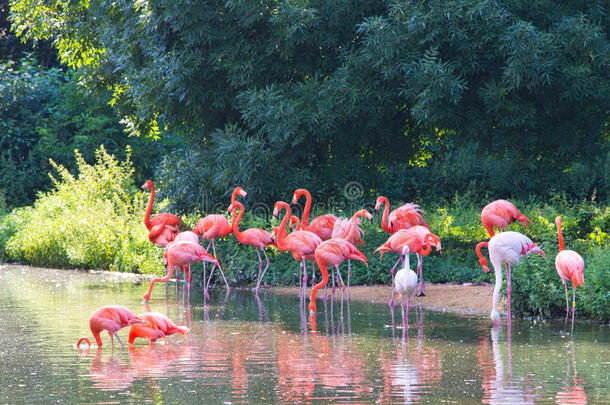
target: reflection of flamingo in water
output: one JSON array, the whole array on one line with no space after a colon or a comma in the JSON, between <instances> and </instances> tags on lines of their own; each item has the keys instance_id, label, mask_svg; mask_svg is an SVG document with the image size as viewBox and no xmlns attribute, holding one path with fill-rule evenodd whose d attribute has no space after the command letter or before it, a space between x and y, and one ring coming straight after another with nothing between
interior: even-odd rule
<instances>
[{"instance_id":1,"label":"reflection of flamingo in water","mask_svg":"<svg viewBox=\"0 0 610 405\"><path fill-rule=\"evenodd\" d=\"M564 389L556 394L556 403L562 405L583 405L587 403L587 397L584 388L584 380L577 375L573 340L566 347L566 378L564 382ZM572 382L570 382L570 363L568 353L568 348L571 347L572 367L573 373L572 378Z\"/></svg>"},{"instance_id":2,"label":"reflection of flamingo in water","mask_svg":"<svg viewBox=\"0 0 610 405\"><path fill-rule=\"evenodd\" d=\"M483 403L496 404L527 404L534 403L534 395L524 392L524 389L520 386L521 382L514 379L512 375L512 355L510 333L510 328L507 329L507 375L504 374L505 369L501 351L499 345L499 339L500 325L494 325L491 329L492 357L485 359L488 357L485 353L488 349L488 347L481 346L478 351L477 356L481 370L483 371L483 378L482 387L484 391ZM485 363L488 361L492 363Z\"/></svg>"},{"instance_id":3,"label":"reflection of flamingo in water","mask_svg":"<svg viewBox=\"0 0 610 405\"><path fill-rule=\"evenodd\" d=\"M121 363L121 359L117 359L112 355L103 361L102 356L102 351L99 347L90 364L89 375L94 387L102 391L119 391L128 388L133 382L135 378L130 365Z\"/></svg>"}]
</instances>

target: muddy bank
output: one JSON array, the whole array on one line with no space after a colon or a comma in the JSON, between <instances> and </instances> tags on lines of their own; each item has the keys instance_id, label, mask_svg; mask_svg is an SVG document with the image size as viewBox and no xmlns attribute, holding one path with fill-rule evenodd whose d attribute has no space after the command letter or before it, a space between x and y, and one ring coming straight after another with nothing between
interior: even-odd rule
<instances>
[{"instance_id":1,"label":"muddy bank","mask_svg":"<svg viewBox=\"0 0 610 405\"><path fill-rule=\"evenodd\" d=\"M463 313L483 314L487 315L491 312L493 285L464 285L432 284L425 287L425 296L417 297L412 298L412 305L418 305L423 308L440 311L447 311ZM375 303L388 303L391 295L391 286L387 285L376 285L374 286L352 286L350 292L350 299ZM279 294L298 294L298 287L272 287L269 291ZM340 299L341 293L341 289L335 289L335 297ZM499 310L502 311L503 307L501 303Z\"/></svg>"}]
</instances>

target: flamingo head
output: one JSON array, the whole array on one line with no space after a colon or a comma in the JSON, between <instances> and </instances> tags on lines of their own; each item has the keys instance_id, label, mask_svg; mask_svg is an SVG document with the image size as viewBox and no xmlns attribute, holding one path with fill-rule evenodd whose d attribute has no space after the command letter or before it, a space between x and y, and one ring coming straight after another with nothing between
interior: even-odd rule
<instances>
[{"instance_id":1,"label":"flamingo head","mask_svg":"<svg viewBox=\"0 0 610 405\"><path fill-rule=\"evenodd\" d=\"M273 216L277 217L279 215L279 211L283 208L285 208L289 210L289 206L286 202L282 201L277 201L274 206Z\"/></svg>"},{"instance_id":2,"label":"flamingo head","mask_svg":"<svg viewBox=\"0 0 610 405\"><path fill-rule=\"evenodd\" d=\"M555 219L555 223L557 227L561 228L562 220L561 216L557 216Z\"/></svg>"},{"instance_id":3,"label":"flamingo head","mask_svg":"<svg viewBox=\"0 0 610 405\"><path fill-rule=\"evenodd\" d=\"M381 207L383 203L383 197L381 196L376 199L375 210L378 211Z\"/></svg>"},{"instance_id":4,"label":"flamingo head","mask_svg":"<svg viewBox=\"0 0 610 405\"><path fill-rule=\"evenodd\" d=\"M150 293L147 292L143 297L143 303L147 303L150 297Z\"/></svg>"},{"instance_id":5,"label":"flamingo head","mask_svg":"<svg viewBox=\"0 0 610 405\"><path fill-rule=\"evenodd\" d=\"M372 224L373 220L373 217L366 209L362 209L355 213L359 216L360 216L367 218Z\"/></svg>"},{"instance_id":6,"label":"flamingo head","mask_svg":"<svg viewBox=\"0 0 610 405\"><path fill-rule=\"evenodd\" d=\"M238 195L244 198L248 197L247 196L247 192L241 187L239 186L235 188L233 192L233 198L234 198Z\"/></svg>"},{"instance_id":7,"label":"flamingo head","mask_svg":"<svg viewBox=\"0 0 610 405\"><path fill-rule=\"evenodd\" d=\"M297 204L298 199L303 195L308 192L306 189L296 189L293 195L292 204Z\"/></svg>"},{"instance_id":8,"label":"flamingo head","mask_svg":"<svg viewBox=\"0 0 610 405\"><path fill-rule=\"evenodd\" d=\"M150 180L146 180L146 181L142 186L141 188L142 190L143 191L154 186L153 182Z\"/></svg>"}]
</instances>

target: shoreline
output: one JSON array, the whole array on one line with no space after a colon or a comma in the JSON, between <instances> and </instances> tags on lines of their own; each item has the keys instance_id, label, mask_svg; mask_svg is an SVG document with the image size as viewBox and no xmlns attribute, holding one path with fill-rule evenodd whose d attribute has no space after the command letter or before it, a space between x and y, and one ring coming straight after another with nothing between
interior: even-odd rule
<instances>
[{"instance_id":1,"label":"shoreline","mask_svg":"<svg viewBox=\"0 0 610 405\"><path fill-rule=\"evenodd\" d=\"M466 314L489 315L492 307L493 285L453 284L426 284L425 289L425 296L411 298L411 305L418 306L425 309L443 312L450 312ZM370 286L350 286L350 299L360 301L388 304L391 296L391 285L372 285ZM266 290L276 294L295 295L299 293L299 287L270 287ZM336 298L341 297L341 288L336 288L335 293ZM504 308L502 301L499 305L499 311L503 314ZM399 300L395 299L395 303L400 306Z\"/></svg>"}]
</instances>

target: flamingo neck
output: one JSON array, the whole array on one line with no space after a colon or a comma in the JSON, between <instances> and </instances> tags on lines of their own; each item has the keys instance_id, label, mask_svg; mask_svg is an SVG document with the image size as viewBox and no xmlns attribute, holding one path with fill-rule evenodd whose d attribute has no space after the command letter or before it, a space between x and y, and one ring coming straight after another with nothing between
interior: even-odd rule
<instances>
[{"instance_id":1,"label":"flamingo neck","mask_svg":"<svg viewBox=\"0 0 610 405\"><path fill-rule=\"evenodd\" d=\"M429 255L432 249L431 239L432 241L433 239L432 234L428 233L424 239L424 244L422 252L422 255Z\"/></svg>"},{"instance_id":2,"label":"flamingo neck","mask_svg":"<svg viewBox=\"0 0 610 405\"><path fill-rule=\"evenodd\" d=\"M392 233L392 229L388 224L388 218L390 206L389 207L389 202L387 198L382 196L383 197L379 197L379 198L384 205L384 210L382 215L382 219L381 226L383 230L389 233Z\"/></svg>"},{"instance_id":3,"label":"flamingo neck","mask_svg":"<svg viewBox=\"0 0 610 405\"><path fill-rule=\"evenodd\" d=\"M102 347L103 343L100 335L100 331L92 331L94 338L98 347L98 348Z\"/></svg>"},{"instance_id":4,"label":"flamingo neck","mask_svg":"<svg viewBox=\"0 0 610 405\"><path fill-rule=\"evenodd\" d=\"M243 243L243 234L239 230L239 224L244 212L244 205L237 201L233 203L233 215L232 226L233 232L236 238L239 242ZM239 208L239 213L237 213L237 208Z\"/></svg>"},{"instance_id":5,"label":"flamingo neck","mask_svg":"<svg viewBox=\"0 0 610 405\"><path fill-rule=\"evenodd\" d=\"M481 266L485 272L489 272L489 270L487 262L485 258L482 254L481 249L482 247L486 247L488 246L488 242L481 242L477 244L476 249L477 256L479 257L479 262Z\"/></svg>"},{"instance_id":6,"label":"flamingo neck","mask_svg":"<svg viewBox=\"0 0 610 405\"><path fill-rule=\"evenodd\" d=\"M301 221L301 227L304 231L308 226L308 222L311 206L311 201L312 201L310 192L308 190L304 190L302 194L306 196L306 202Z\"/></svg>"},{"instance_id":7,"label":"flamingo neck","mask_svg":"<svg viewBox=\"0 0 610 405\"><path fill-rule=\"evenodd\" d=\"M349 228L348 226L347 236L349 237L355 231L356 227L356 220L358 217L362 217L365 216L365 213L361 211L357 211L359 212L354 213L350 221Z\"/></svg>"},{"instance_id":8,"label":"flamingo neck","mask_svg":"<svg viewBox=\"0 0 610 405\"><path fill-rule=\"evenodd\" d=\"M290 206L286 203L279 204L279 209L285 209L284 217L282 219L278 233L276 239L276 245L279 249L283 250L285 249L284 242L287 235L286 227L289 219L291 215L291 210Z\"/></svg>"},{"instance_id":9,"label":"flamingo neck","mask_svg":"<svg viewBox=\"0 0 610 405\"><path fill-rule=\"evenodd\" d=\"M319 268L322 275L322 280L312 288L309 308L310 314L316 313L316 294L318 290L326 285L328 281L328 276L327 265L323 262L322 262L317 259L316 258L316 262Z\"/></svg>"},{"instance_id":10,"label":"flamingo neck","mask_svg":"<svg viewBox=\"0 0 610 405\"><path fill-rule=\"evenodd\" d=\"M144 219L144 223L148 230L150 230L152 226L150 219L151 214L155 195L155 191L154 184L152 184L150 188L151 191Z\"/></svg>"},{"instance_id":11,"label":"flamingo neck","mask_svg":"<svg viewBox=\"0 0 610 405\"><path fill-rule=\"evenodd\" d=\"M559 247L559 252L563 251L564 249L564 241L562 233L561 225L561 221L556 220L556 224L558 237Z\"/></svg>"}]
</instances>

